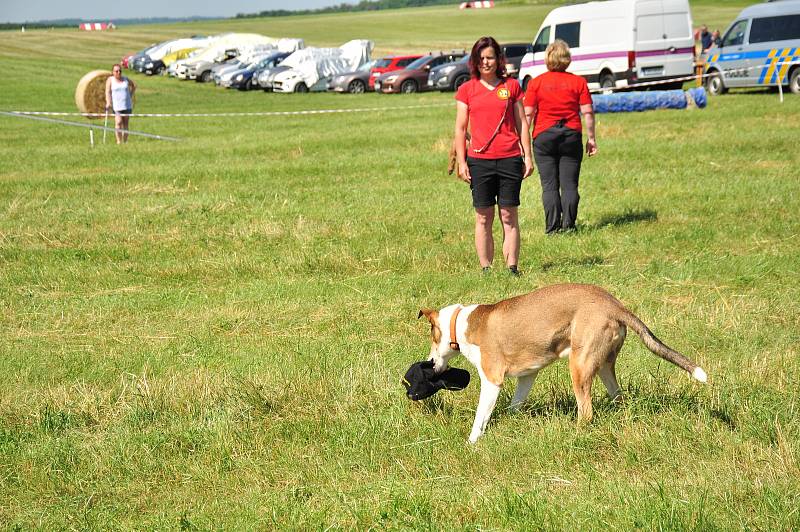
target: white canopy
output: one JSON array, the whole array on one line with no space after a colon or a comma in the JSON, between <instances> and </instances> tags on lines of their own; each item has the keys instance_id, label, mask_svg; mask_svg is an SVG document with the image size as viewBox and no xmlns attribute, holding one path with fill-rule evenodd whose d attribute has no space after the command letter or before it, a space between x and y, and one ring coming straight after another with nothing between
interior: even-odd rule
<instances>
[{"instance_id":1,"label":"white canopy","mask_svg":"<svg viewBox=\"0 0 800 532\"><path fill-rule=\"evenodd\" d=\"M280 39L272 38L257 34L229 33L218 36L211 45L192 58L192 61L213 61L223 55L226 50L237 49L240 54L252 54L258 52L264 52L272 50L281 50L290 51L302 48L305 45L303 39L284 38Z\"/></svg>"},{"instance_id":2,"label":"white canopy","mask_svg":"<svg viewBox=\"0 0 800 532\"><path fill-rule=\"evenodd\" d=\"M309 88L320 80L334 75L353 71L370 60L370 55L374 45L373 41L356 39L348 42L337 48L308 48L295 52L282 62L282 66L287 66L301 76ZM289 77L289 73L283 73L281 77Z\"/></svg>"}]
</instances>

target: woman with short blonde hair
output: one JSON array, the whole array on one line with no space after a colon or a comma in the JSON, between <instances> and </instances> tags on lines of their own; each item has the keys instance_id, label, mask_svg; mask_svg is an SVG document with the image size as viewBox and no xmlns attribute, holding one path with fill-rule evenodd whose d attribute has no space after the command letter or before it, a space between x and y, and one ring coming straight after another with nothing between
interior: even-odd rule
<instances>
[{"instance_id":1,"label":"woman with short blonde hair","mask_svg":"<svg viewBox=\"0 0 800 532\"><path fill-rule=\"evenodd\" d=\"M545 61L548 71L528 82L524 99L525 116L533 126L533 154L540 176L545 217L545 232L549 234L575 230L579 198L578 183L583 154L581 115L585 121L588 134L585 150L588 156L597 154L597 149L592 101L586 79L565 71L572 61L568 45L563 40L557 39L545 50Z\"/></svg>"},{"instance_id":2,"label":"woman with short blonde hair","mask_svg":"<svg viewBox=\"0 0 800 532\"><path fill-rule=\"evenodd\" d=\"M556 39L555 41L547 46L545 53L545 63L548 71L563 72L568 68L571 63L571 54L568 46L564 40Z\"/></svg>"}]
</instances>

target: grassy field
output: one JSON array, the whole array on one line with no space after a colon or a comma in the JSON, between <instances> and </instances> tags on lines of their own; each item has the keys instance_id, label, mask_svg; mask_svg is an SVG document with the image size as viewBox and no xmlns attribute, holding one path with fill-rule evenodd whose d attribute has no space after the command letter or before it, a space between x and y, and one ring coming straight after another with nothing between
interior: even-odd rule
<instances>
[{"instance_id":1,"label":"grassy field","mask_svg":"<svg viewBox=\"0 0 800 532\"><path fill-rule=\"evenodd\" d=\"M749 89L711 100L707 109L598 116L599 155L583 165L578 234L546 239L537 177L525 183L521 208L523 277L511 278L498 265L489 277L478 274L468 189L444 173L454 114L453 105L392 111L396 106L452 104L451 93L404 96L240 93L173 79L134 77L140 85L137 112L271 111L387 106L384 112L251 118L133 118L132 128L182 138L175 143L133 138L127 146L89 145L87 130L0 116L0 526L9 529L272 529L276 528L794 530L800 528L800 420L798 415L800 274L799 97ZM648 352L632 334L617 366L627 403L612 405L595 386L595 420L579 429L566 365L558 364L541 374L522 413L505 413L515 384L507 383L486 436L475 447L466 444L478 397L478 375L468 389L415 404L406 399L399 379L410 364L428 354L428 328L417 309L456 303L491 302L556 282L590 282L609 288L667 343L703 365L711 379L704 387ZM0 33L0 87L0 109L74 110L73 89L80 76L154 40L189 33L234 30L303 37L311 45L334 45L356 36L374 38L379 52L423 50L419 42L462 47L482 32L507 40L529 40L550 5L516 5L479 13L436 8L378 13L126 28L110 34L83 34L70 30ZM693 4L694 20L725 27L744 4Z\"/></svg>"}]
</instances>

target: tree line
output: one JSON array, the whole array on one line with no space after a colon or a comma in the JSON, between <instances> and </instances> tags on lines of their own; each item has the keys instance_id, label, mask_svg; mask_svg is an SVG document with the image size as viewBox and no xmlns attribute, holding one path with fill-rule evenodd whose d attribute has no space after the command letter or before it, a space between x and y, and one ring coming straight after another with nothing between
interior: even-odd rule
<instances>
[{"instance_id":1,"label":"tree line","mask_svg":"<svg viewBox=\"0 0 800 532\"><path fill-rule=\"evenodd\" d=\"M370 11L390 9L397 9L411 7L419 7L435 5L441 5L454 4L453 0L362 0L355 4L342 3L337 5L322 8L299 10L287 10L283 9L262 11L257 13L238 13L235 18L279 17L286 16L331 13L363 11Z\"/></svg>"}]
</instances>

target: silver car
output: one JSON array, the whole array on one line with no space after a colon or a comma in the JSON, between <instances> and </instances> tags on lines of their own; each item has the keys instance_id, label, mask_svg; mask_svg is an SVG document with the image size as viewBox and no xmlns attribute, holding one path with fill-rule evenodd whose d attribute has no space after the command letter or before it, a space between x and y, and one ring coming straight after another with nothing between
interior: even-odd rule
<instances>
[{"instance_id":1,"label":"silver car","mask_svg":"<svg viewBox=\"0 0 800 532\"><path fill-rule=\"evenodd\" d=\"M273 90L273 83L276 77L279 73L291 69L287 66L279 65L274 67L261 70L256 78L257 86L265 91L269 92Z\"/></svg>"},{"instance_id":2,"label":"silver car","mask_svg":"<svg viewBox=\"0 0 800 532\"><path fill-rule=\"evenodd\" d=\"M355 71L332 76L327 84L327 90L335 92L345 92L357 94L373 90L369 85L370 70L377 63L377 59L364 64Z\"/></svg>"}]
</instances>

